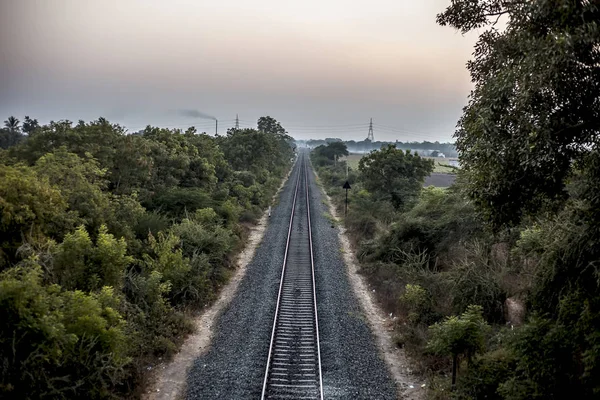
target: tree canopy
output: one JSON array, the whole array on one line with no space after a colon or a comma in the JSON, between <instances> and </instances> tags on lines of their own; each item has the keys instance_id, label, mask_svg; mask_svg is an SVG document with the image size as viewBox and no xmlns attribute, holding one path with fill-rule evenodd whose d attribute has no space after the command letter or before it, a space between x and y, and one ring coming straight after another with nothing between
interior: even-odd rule
<instances>
[{"instance_id":1,"label":"tree canopy","mask_svg":"<svg viewBox=\"0 0 600 400\"><path fill-rule=\"evenodd\" d=\"M390 200L396 208L402 208L415 199L420 191L425 178L433 171L433 161L421 157L408 150L397 149L394 145L389 145L380 150L372 152L360 160L358 169L361 173L361 179L365 188L383 199Z\"/></svg>"},{"instance_id":2,"label":"tree canopy","mask_svg":"<svg viewBox=\"0 0 600 400\"><path fill-rule=\"evenodd\" d=\"M234 256L246 234L243 224L255 221L271 200L292 162L293 152L289 137L277 121L268 117L262 129L232 130L226 137L212 137L189 128L186 132L149 126L139 135L128 135L124 128L102 118L89 122L59 121L40 126L35 119L25 117L22 129L17 118L9 118L0 134L0 144L8 149L1 152L0 165L0 341L0 398L129 398L146 367L154 358L171 355L191 328L187 311L209 303L231 274Z\"/></svg>"},{"instance_id":3,"label":"tree canopy","mask_svg":"<svg viewBox=\"0 0 600 400\"><path fill-rule=\"evenodd\" d=\"M445 12L438 15L438 23L449 25L465 33L475 29L486 29L480 36L475 48L474 57L467 65L475 85L455 135L462 167L468 175L470 193L489 219L497 225L518 223L524 215L553 208L567 197L566 186L576 169L586 171L587 158L597 157L600 125L600 53L598 46L600 42L600 7L593 1L454 0ZM506 22L506 28L500 28L499 22Z\"/></svg>"}]
</instances>

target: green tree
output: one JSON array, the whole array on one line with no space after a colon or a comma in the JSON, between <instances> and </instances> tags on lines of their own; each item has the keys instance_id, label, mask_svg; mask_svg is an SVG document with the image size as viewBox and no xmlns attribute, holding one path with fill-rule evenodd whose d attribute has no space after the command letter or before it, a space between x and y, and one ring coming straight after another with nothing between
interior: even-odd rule
<instances>
[{"instance_id":1,"label":"green tree","mask_svg":"<svg viewBox=\"0 0 600 400\"><path fill-rule=\"evenodd\" d=\"M0 166L0 267L11 261L15 261L15 250L26 240L39 240L54 235L59 236L70 228L66 212L67 204L60 191L50 184L46 178L40 177L31 168L22 166Z\"/></svg>"},{"instance_id":2,"label":"green tree","mask_svg":"<svg viewBox=\"0 0 600 400\"><path fill-rule=\"evenodd\" d=\"M479 306L471 305L467 309L460 317L454 316L448 317L442 322L430 326L430 334L431 338L427 344L427 348L431 353L452 357L452 387L455 388L459 356L464 355L469 360L476 354L484 350L486 335L490 328L482 316L482 308Z\"/></svg>"},{"instance_id":3,"label":"green tree","mask_svg":"<svg viewBox=\"0 0 600 400\"><path fill-rule=\"evenodd\" d=\"M4 121L5 128L10 132L12 133L16 133L21 131L20 125L20 121L16 118L13 116L9 116L8 119Z\"/></svg>"},{"instance_id":4,"label":"green tree","mask_svg":"<svg viewBox=\"0 0 600 400\"><path fill-rule=\"evenodd\" d=\"M518 223L524 215L553 208L567 197L565 186L574 168L585 168L584 160L599 149L600 109L598 105L600 83L598 46L600 42L600 9L595 1L555 0L557 1L454 0L445 12L438 15L438 23L451 26L464 33L474 30L482 31L475 48L474 57L467 65L475 85L455 135L462 166L470 182L469 193L490 221L497 225ZM495 25L501 17L507 26L502 30Z\"/></svg>"},{"instance_id":5,"label":"green tree","mask_svg":"<svg viewBox=\"0 0 600 400\"><path fill-rule=\"evenodd\" d=\"M284 137L271 133L259 130L252 129L228 130L228 135L220 140L219 145L223 151L225 157L235 171L250 171L264 178L268 174L282 169L281 165L286 165L292 154L291 148Z\"/></svg>"},{"instance_id":6,"label":"green tree","mask_svg":"<svg viewBox=\"0 0 600 400\"><path fill-rule=\"evenodd\" d=\"M394 145L388 145L380 150L372 152L359 161L360 178L365 188L382 199L390 200L397 209L403 209L417 198L425 178L433 171L433 161L422 158L408 150L397 149Z\"/></svg>"},{"instance_id":7,"label":"green tree","mask_svg":"<svg viewBox=\"0 0 600 400\"><path fill-rule=\"evenodd\" d=\"M87 294L80 291L64 291L57 285L44 286L42 268L31 259L25 265L4 271L0 275L0 352L0 397L29 399L50 398L62 399L73 398L87 398L91 399L114 398L111 394L126 375L124 367L130 362L127 339L125 333L126 324L119 312L120 299L111 288L105 288L94 294Z\"/></svg>"},{"instance_id":8,"label":"green tree","mask_svg":"<svg viewBox=\"0 0 600 400\"><path fill-rule=\"evenodd\" d=\"M40 126L37 119L32 119L28 116L25 116L23 123L22 128L23 133L30 135L35 132L35 130L39 128Z\"/></svg>"},{"instance_id":9,"label":"green tree","mask_svg":"<svg viewBox=\"0 0 600 400\"><path fill-rule=\"evenodd\" d=\"M97 161L89 156L82 158L73 153L68 153L65 147L60 147L52 152L45 154L35 164L34 169L39 176L47 178L49 182L59 189L69 205L70 210L75 211L83 223L95 230L106 221L106 215L109 205L109 197L103 190L106 186L106 171L102 169Z\"/></svg>"},{"instance_id":10,"label":"green tree","mask_svg":"<svg viewBox=\"0 0 600 400\"><path fill-rule=\"evenodd\" d=\"M257 129L260 131L280 136L288 136L286 131L277 120L269 116L265 117L260 117L257 122Z\"/></svg>"},{"instance_id":11,"label":"green tree","mask_svg":"<svg viewBox=\"0 0 600 400\"><path fill-rule=\"evenodd\" d=\"M340 141L336 141L327 144L319 146L313 150L317 157L317 164L323 164L319 161L319 157L332 161L335 165L340 157L349 155L347 147L345 143Z\"/></svg>"},{"instance_id":12,"label":"green tree","mask_svg":"<svg viewBox=\"0 0 600 400\"><path fill-rule=\"evenodd\" d=\"M121 290L126 270L133 261L132 257L127 256L127 245L124 239L117 240L113 235L108 233L106 226L100 226L95 245L84 227L80 226L76 231L66 236L63 242L52 251L53 257L53 269L54 279L65 288L72 290L78 289L88 291L95 291L107 285Z\"/></svg>"},{"instance_id":13,"label":"green tree","mask_svg":"<svg viewBox=\"0 0 600 400\"><path fill-rule=\"evenodd\" d=\"M23 138L20 126L19 127L20 121L16 118L12 116L4 121L4 128L0 130L0 149L6 149L10 147L14 146L20 142Z\"/></svg>"}]
</instances>

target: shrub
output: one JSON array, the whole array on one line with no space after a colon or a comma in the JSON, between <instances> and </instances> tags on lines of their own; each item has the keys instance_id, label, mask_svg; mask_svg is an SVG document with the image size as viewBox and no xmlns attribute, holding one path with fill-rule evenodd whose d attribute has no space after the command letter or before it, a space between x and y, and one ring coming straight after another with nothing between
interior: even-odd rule
<instances>
[{"instance_id":1,"label":"shrub","mask_svg":"<svg viewBox=\"0 0 600 400\"><path fill-rule=\"evenodd\" d=\"M130 361L127 354L127 337L125 333L125 323L118 310L120 301L111 288L105 288L96 294L86 294L80 291L63 291L58 285L44 286L42 282L42 269L30 260L24 266L12 268L0 274L0 334L1 383L0 392L3 396L29 399L47 397L62 399L71 398L83 398L98 399L111 397L111 392L126 377L124 368Z\"/></svg>"},{"instance_id":2,"label":"shrub","mask_svg":"<svg viewBox=\"0 0 600 400\"><path fill-rule=\"evenodd\" d=\"M147 238L149 234L156 236L160 232L166 232L171 225L171 221L168 217L163 214L161 214L156 211L146 213L142 214L134 227L135 233L137 238L143 239Z\"/></svg>"},{"instance_id":3,"label":"shrub","mask_svg":"<svg viewBox=\"0 0 600 400\"><path fill-rule=\"evenodd\" d=\"M458 389L456 394L456 398L461 399L479 399L502 400L503 396L498 391L499 386L514 375L517 360L513 352L508 348L503 347L483 354L474 358L469 366L468 370L459 378Z\"/></svg>"},{"instance_id":4,"label":"shrub","mask_svg":"<svg viewBox=\"0 0 600 400\"><path fill-rule=\"evenodd\" d=\"M132 353L141 358L145 355L153 355L157 356L173 354L177 348L176 344L181 336L192 331L192 325L183 315L172 307L167 297L171 289L171 283L164 281L161 273L157 271L147 271L141 274L130 271L126 279L125 292L128 300L124 307L124 314L128 322L128 334L131 340Z\"/></svg>"},{"instance_id":5,"label":"shrub","mask_svg":"<svg viewBox=\"0 0 600 400\"><path fill-rule=\"evenodd\" d=\"M482 309L480 306L472 305L459 317L453 316L447 317L444 321L431 326L430 329L430 339L427 345L427 349L434 354L452 356L453 363L452 374L452 386L455 386L458 363L458 357L462 355L466 356L468 361L472 359L474 355L483 351L485 344L485 338L490 328L483 318L482 313Z\"/></svg>"},{"instance_id":6,"label":"shrub","mask_svg":"<svg viewBox=\"0 0 600 400\"><path fill-rule=\"evenodd\" d=\"M418 285L406 284L404 293L400 297L400 303L406 307L408 311L408 318L410 322L414 324L419 322L426 317L426 314L430 312L431 306L431 298L425 289Z\"/></svg>"},{"instance_id":7,"label":"shrub","mask_svg":"<svg viewBox=\"0 0 600 400\"><path fill-rule=\"evenodd\" d=\"M68 289L79 289L89 291L96 290L104 286L110 286L120 289L123 283L123 278L128 265L133 262L133 258L126 255L127 245L124 239L117 240L107 232L107 228L103 225L99 230L95 245L92 242L85 228L81 225L74 233L66 235L64 241L52 250L53 260L53 271L56 282Z\"/></svg>"}]
</instances>

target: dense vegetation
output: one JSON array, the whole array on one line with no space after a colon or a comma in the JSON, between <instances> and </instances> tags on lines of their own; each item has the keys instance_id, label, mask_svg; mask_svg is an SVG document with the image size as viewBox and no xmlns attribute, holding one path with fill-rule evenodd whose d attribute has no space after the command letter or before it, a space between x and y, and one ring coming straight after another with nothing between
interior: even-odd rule
<instances>
[{"instance_id":1,"label":"dense vegetation","mask_svg":"<svg viewBox=\"0 0 600 400\"><path fill-rule=\"evenodd\" d=\"M357 247L362 266L385 308L396 316L396 341L420 362L421 371L430 375L431 398L482 399L591 399L600 396L600 224L600 121L599 117L600 91L600 7L595 1L546 1L454 0L437 21L466 32L479 28L482 33L475 49L474 58L468 65L475 87L459 123L456 137L462 168L457 183L447 190L427 188L415 193L410 185L402 185L416 196L402 207L383 195L391 179L416 179L412 169L376 184L371 177L381 171L369 171L371 162L361 163L359 170L348 172L352 187L346 226ZM344 163L326 162L315 152L313 162L319 166L320 179L340 205L342 201L341 183L347 178ZM452 369L458 374L455 390L450 392ZM507 24L505 28L497 28L498 17Z\"/></svg>"},{"instance_id":2,"label":"dense vegetation","mask_svg":"<svg viewBox=\"0 0 600 400\"><path fill-rule=\"evenodd\" d=\"M158 357L171 356L185 335L191 331L190 312L210 302L232 272L235 253L245 241L246 223L254 222L269 203L294 158L291 139L277 121L269 117L260 118L257 129L229 130L226 136L211 137L191 129L185 132L149 127L140 135L127 135L122 127L101 119L89 123L61 121L42 126L28 117L22 126L16 118L8 118L0 136L0 196L0 398L77 398L96 399L134 396L147 367Z\"/></svg>"}]
</instances>

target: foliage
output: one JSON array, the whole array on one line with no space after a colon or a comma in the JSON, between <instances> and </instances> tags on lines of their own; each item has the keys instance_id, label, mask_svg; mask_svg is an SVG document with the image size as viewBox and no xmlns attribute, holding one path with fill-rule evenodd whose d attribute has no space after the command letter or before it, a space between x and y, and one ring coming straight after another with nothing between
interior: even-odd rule
<instances>
[{"instance_id":1,"label":"foliage","mask_svg":"<svg viewBox=\"0 0 600 400\"><path fill-rule=\"evenodd\" d=\"M447 317L444 321L431 326L431 338L428 344L428 350L436 354L453 356L458 355L464 355L469 359L484 349L485 343L485 336L489 330L489 326L482 317L482 306L470 305L465 312L458 317L456 316Z\"/></svg>"},{"instance_id":2,"label":"foliage","mask_svg":"<svg viewBox=\"0 0 600 400\"><path fill-rule=\"evenodd\" d=\"M406 209L417 196L425 179L433 170L433 161L422 158L415 154L397 148L393 145L389 145L362 158L359 163L359 169L364 187L375 195L382 199L389 200L398 209Z\"/></svg>"},{"instance_id":3,"label":"foliage","mask_svg":"<svg viewBox=\"0 0 600 400\"><path fill-rule=\"evenodd\" d=\"M405 288L405 292L400 296L400 301L404 306L408 308L408 319L411 323L415 324L421 321L430 310L431 308L431 298L427 291L419 285L407 284Z\"/></svg>"},{"instance_id":4,"label":"foliage","mask_svg":"<svg viewBox=\"0 0 600 400\"><path fill-rule=\"evenodd\" d=\"M459 379L458 389L455 397L459 399L479 399L502 400L503 396L498 391L501 384L511 377L516 366L517 360L514 353L506 347L502 347L480 355L475 356L470 364L468 369Z\"/></svg>"},{"instance_id":5,"label":"foliage","mask_svg":"<svg viewBox=\"0 0 600 400\"><path fill-rule=\"evenodd\" d=\"M452 356L453 360L452 381L453 387L456 381L456 375L458 360L458 356L462 355L466 356L467 360L471 361L475 354L482 352L485 346L486 336L490 328L486 321L482 318L482 306L470 305L467 309L460 317L452 316L448 317L442 322L430 326L430 339L427 345L427 350L435 354L441 355Z\"/></svg>"},{"instance_id":6,"label":"foliage","mask_svg":"<svg viewBox=\"0 0 600 400\"><path fill-rule=\"evenodd\" d=\"M0 357L2 361L0 391L4 396L29 399L47 397L62 399L84 397L93 399L108 397L125 374L124 367L128 362L125 322L118 313L119 301L112 288L107 287L95 294L87 294L81 291L62 291L58 285L47 286L42 283L42 269L31 260L27 266L11 268L0 274L0 314L3 322L0 327Z\"/></svg>"},{"instance_id":7,"label":"foliage","mask_svg":"<svg viewBox=\"0 0 600 400\"><path fill-rule=\"evenodd\" d=\"M597 23L600 17L600 9L595 2L577 1L547 1L455 0L446 11L438 16L438 22L443 25L450 25L464 33L476 29L488 28L480 36L475 48L474 59L467 64L475 87L459 124L456 136L462 167L468 173L470 194L484 212L485 216L497 226L518 223L524 215L552 209L567 196L565 185L572 173L572 168L583 162L587 154L598 149L597 131L600 126L600 113L597 104L600 82L596 67L600 61L600 53L596 50L600 40L600 30ZM502 15L507 27L500 31L493 22Z\"/></svg>"},{"instance_id":8,"label":"foliage","mask_svg":"<svg viewBox=\"0 0 600 400\"><path fill-rule=\"evenodd\" d=\"M346 145L342 142L335 141L337 142L332 142L325 145L321 145L315 148L313 151L315 159L315 163L318 165L326 165L332 162L336 164L340 157L349 155Z\"/></svg>"},{"instance_id":9,"label":"foliage","mask_svg":"<svg viewBox=\"0 0 600 400\"><path fill-rule=\"evenodd\" d=\"M23 166L14 166L0 165L0 208L1 212L0 229L0 268L15 259L15 251L21 244L24 238L34 239L47 235L61 235L69 226L69 217L66 213L67 205L65 200L59 191L49 183L47 179L40 177L32 170Z\"/></svg>"},{"instance_id":10,"label":"foliage","mask_svg":"<svg viewBox=\"0 0 600 400\"><path fill-rule=\"evenodd\" d=\"M70 210L74 211L80 222L95 230L106 221L105 213L109 207L110 197L102 190L107 186L104 178L106 171L100 168L98 162L89 156L83 159L73 153L68 153L65 147L61 147L41 157L35 164L34 169L39 176L46 178L54 186L60 188L62 196L67 200Z\"/></svg>"},{"instance_id":11,"label":"foliage","mask_svg":"<svg viewBox=\"0 0 600 400\"><path fill-rule=\"evenodd\" d=\"M12 115L11 117L4 121L4 128L0 130L0 149L6 149L10 147L14 146L21 142L23 138L23 134L21 132L20 121ZM28 124L28 117L26 117L26 121ZM29 128L29 125L26 126Z\"/></svg>"},{"instance_id":12,"label":"foliage","mask_svg":"<svg viewBox=\"0 0 600 400\"><path fill-rule=\"evenodd\" d=\"M260 129L215 138L194 132L147 127L141 134L127 135L124 129L102 118L88 123L61 121L42 126L27 116L21 128L16 118L8 118L6 128L0 132L0 145L7 132L23 136L0 154L0 316L2 322L0 342L0 397L25 398L126 398L132 395L146 370L158 356L172 355L192 328L190 313L209 303L229 277L234 254L244 237L243 219L253 219L267 206L289 167L293 156L291 139L276 120L269 118L259 120ZM252 146L252 153L244 153L247 146Z\"/></svg>"},{"instance_id":13,"label":"foliage","mask_svg":"<svg viewBox=\"0 0 600 400\"><path fill-rule=\"evenodd\" d=\"M125 272L129 265L133 262L133 258L127 255L127 242L122 238L118 240L108 232L106 226L102 225L99 229L95 245L82 225L73 234L67 234L63 242L52 250L53 260L53 270L54 280L64 288L72 290L78 289L88 291L95 291L104 286L109 286L117 289L121 289Z\"/></svg>"}]
</instances>

